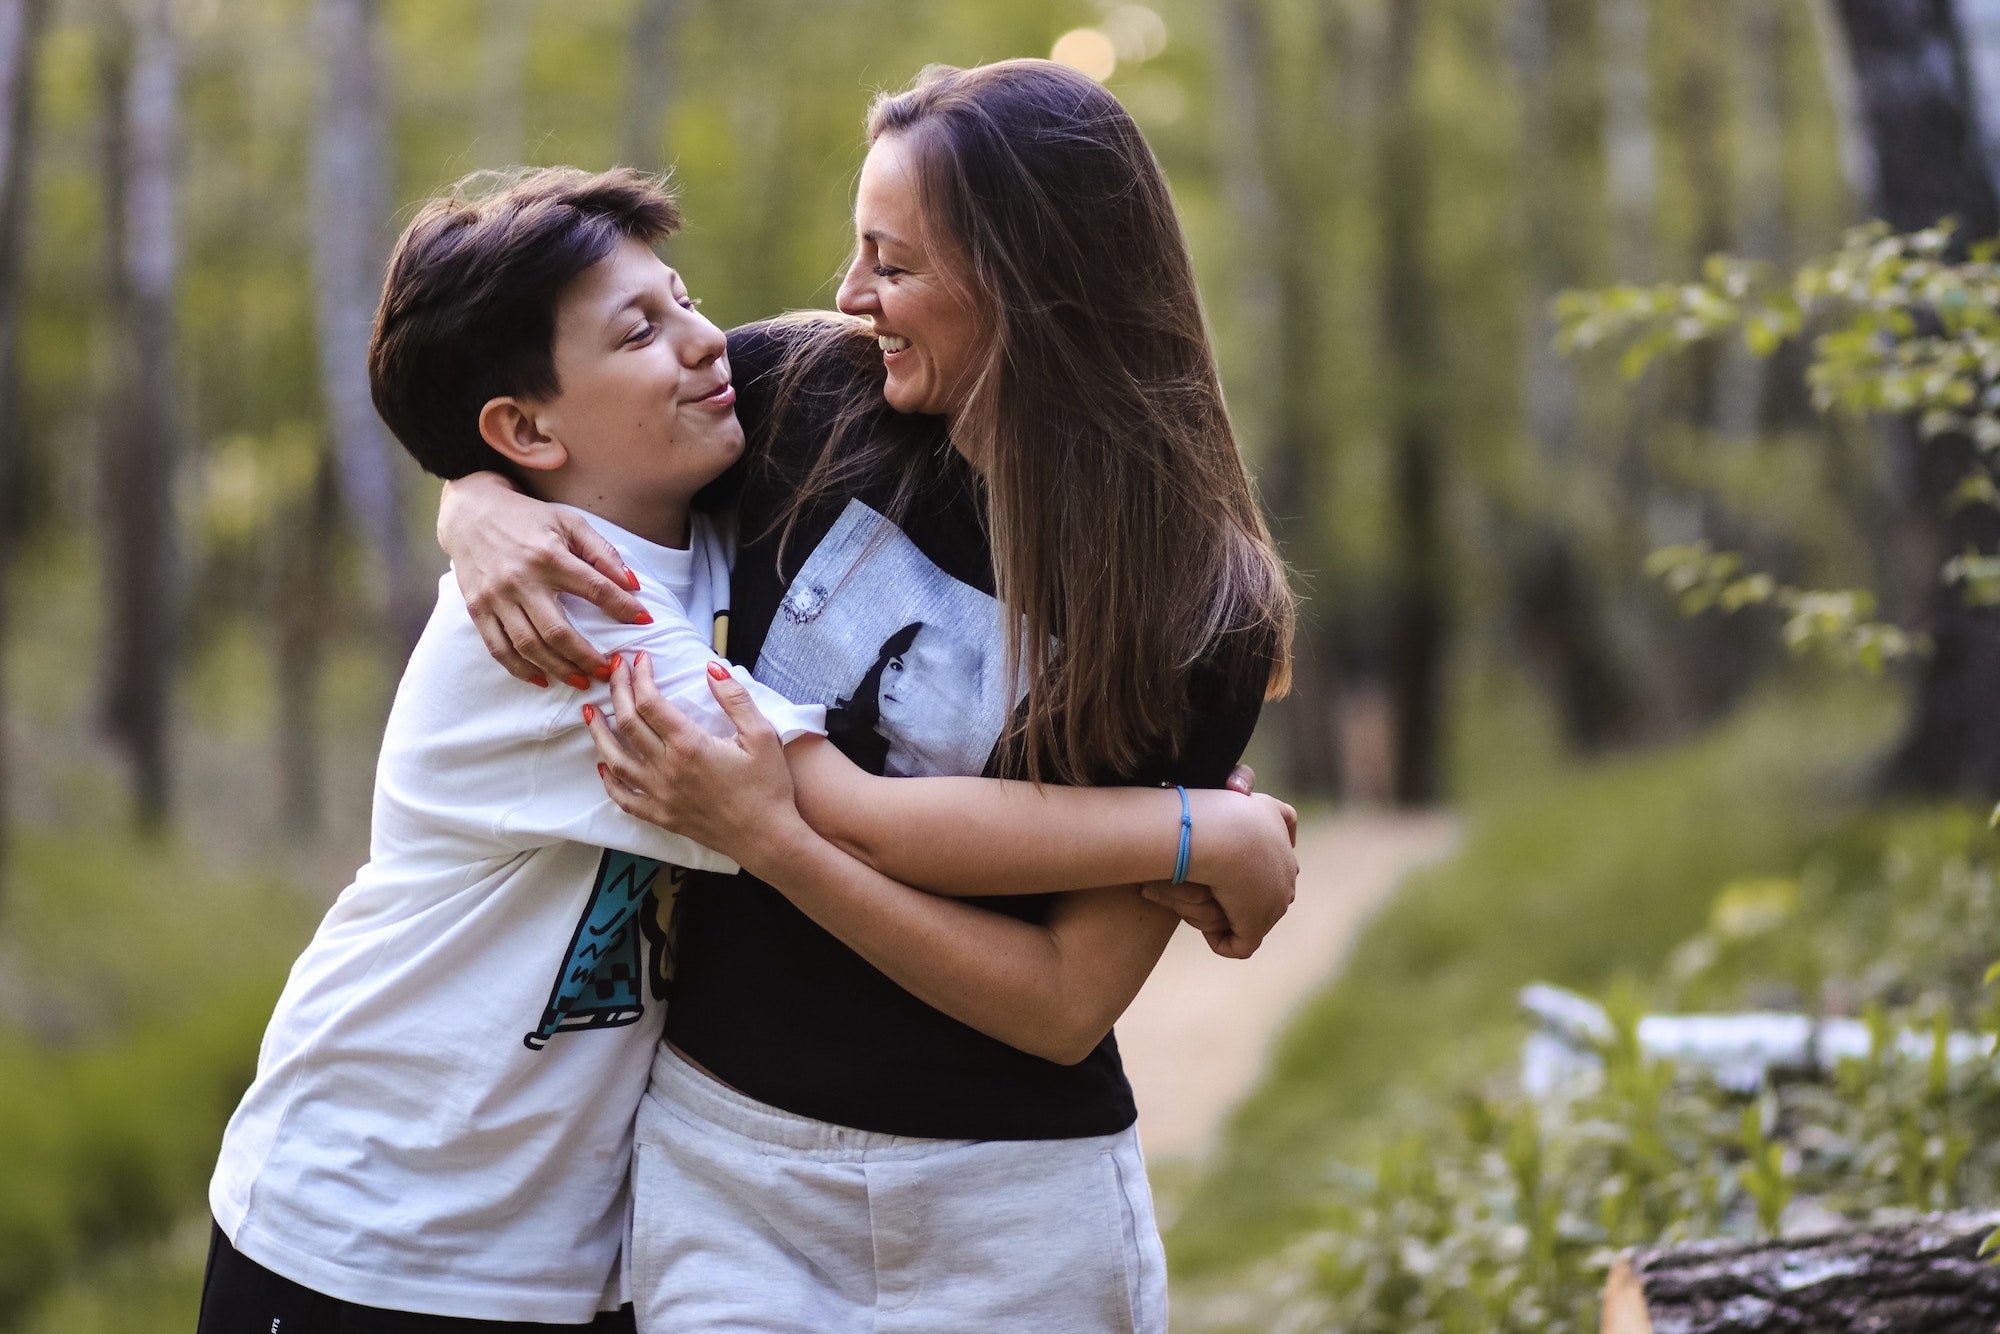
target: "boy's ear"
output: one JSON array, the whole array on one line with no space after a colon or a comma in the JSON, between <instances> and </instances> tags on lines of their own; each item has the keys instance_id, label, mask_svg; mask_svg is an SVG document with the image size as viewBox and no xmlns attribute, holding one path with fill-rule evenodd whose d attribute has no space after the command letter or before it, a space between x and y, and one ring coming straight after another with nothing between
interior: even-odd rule
<instances>
[{"instance_id":1,"label":"boy's ear","mask_svg":"<svg viewBox=\"0 0 2000 1334\"><path fill-rule=\"evenodd\" d=\"M510 395L491 399L482 407L478 420L480 435L489 446L516 465L530 470L545 471L560 468L568 461L567 450L558 440L542 431L529 407Z\"/></svg>"}]
</instances>

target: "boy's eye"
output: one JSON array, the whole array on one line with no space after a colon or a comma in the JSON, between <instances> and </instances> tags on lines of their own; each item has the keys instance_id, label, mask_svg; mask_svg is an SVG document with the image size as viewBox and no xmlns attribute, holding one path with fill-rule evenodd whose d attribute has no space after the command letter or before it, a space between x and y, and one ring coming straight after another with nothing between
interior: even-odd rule
<instances>
[{"instance_id":1,"label":"boy's eye","mask_svg":"<svg viewBox=\"0 0 2000 1334\"><path fill-rule=\"evenodd\" d=\"M676 299L682 307L689 310L693 310L699 307L702 303L700 298L686 296L682 296Z\"/></svg>"},{"instance_id":2,"label":"boy's eye","mask_svg":"<svg viewBox=\"0 0 2000 1334\"><path fill-rule=\"evenodd\" d=\"M636 326L627 336L625 340L626 345L633 345L645 342L650 338L653 332L653 326L649 321Z\"/></svg>"}]
</instances>

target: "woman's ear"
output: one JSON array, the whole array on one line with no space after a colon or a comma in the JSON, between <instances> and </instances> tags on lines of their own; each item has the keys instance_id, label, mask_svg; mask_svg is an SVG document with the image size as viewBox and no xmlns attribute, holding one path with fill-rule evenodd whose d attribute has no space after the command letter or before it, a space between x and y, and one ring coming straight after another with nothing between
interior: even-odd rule
<instances>
[{"instance_id":1,"label":"woman's ear","mask_svg":"<svg viewBox=\"0 0 2000 1334\"><path fill-rule=\"evenodd\" d=\"M479 413L478 424L481 437L489 446L511 462L525 469L547 471L562 467L568 460L567 449L557 440L543 431L529 407L511 396L501 396L487 401Z\"/></svg>"}]
</instances>

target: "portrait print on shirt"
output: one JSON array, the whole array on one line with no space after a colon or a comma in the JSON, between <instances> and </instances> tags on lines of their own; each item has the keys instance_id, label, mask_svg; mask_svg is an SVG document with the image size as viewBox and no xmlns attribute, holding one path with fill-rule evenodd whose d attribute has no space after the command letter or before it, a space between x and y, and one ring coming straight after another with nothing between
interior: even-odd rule
<instances>
[{"instance_id":1,"label":"portrait print on shirt","mask_svg":"<svg viewBox=\"0 0 2000 1334\"><path fill-rule=\"evenodd\" d=\"M1023 692L1006 684L1001 608L995 598L945 574L888 520L857 499L851 502L793 579L773 620L753 671L754 677L797 703L827 705L828 736L859 768L892 776L980 775ZM839 616L825 614L838 603Z\"/></svg>"},{"instance_id":2,"label":"portrait print on shirt","mask_svg":"<svg viewBox=\"0 0 2000 1334\"><path fill-rule=\"evenodd\" d=\"M648 858L606 848L600 859L591 892L561 963L538 1025L522 1039L527 1049L540 1051L555 1033L619 1027L637 1022L643 1015L646 990L656 1002L662 1000L672 973L668 926L672 907L684 870Z\"/></svg>"}]
</instances>

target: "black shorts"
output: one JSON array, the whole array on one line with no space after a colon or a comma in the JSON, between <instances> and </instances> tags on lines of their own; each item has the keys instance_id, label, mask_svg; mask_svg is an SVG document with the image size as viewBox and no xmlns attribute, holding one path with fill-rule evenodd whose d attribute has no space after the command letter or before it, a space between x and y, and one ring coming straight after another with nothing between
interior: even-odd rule
<instances>
[{"instance_id":1,"label":"black shorts","mask_svg":"<svg viewBox=\"0 0 2000 1334\"><path fill-rule=\"evenodd\" d=\"M218 1225L213 1227L201 1302L198 1334L526 1334L557 1329L591 1330L609 1334L636 1334L632 1307L602 1314L585 1326L471 1319L392 1311L358 1305L328 1297L277 1275L238 1253Z\"/></svg>"}]
</instances>

